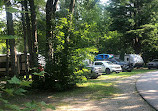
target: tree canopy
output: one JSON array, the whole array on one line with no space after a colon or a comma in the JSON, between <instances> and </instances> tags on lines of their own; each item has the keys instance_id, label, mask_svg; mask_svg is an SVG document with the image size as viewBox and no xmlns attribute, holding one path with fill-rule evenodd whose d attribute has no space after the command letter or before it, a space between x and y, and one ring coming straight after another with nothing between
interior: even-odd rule
<instances>
[{"instance_id":1,"label":"tree canopy","mask_svg":"<svg viewBox=\"0 0 158 111\"><path fill-rule=\"evenodd\" d=\"M145 62L158 57L158 39L157 35L158 31L158 23L157 25L158 17L158 0L111 0L107 3L103 4L98 0L6 0L1 0L0 5L0 12L6 12L6 20L0 18L0 53L3 54L11 55L11 61L12 71L15 73L11 76L20 74L17 69L17 58L16 52L21 52L25 54L25 74L28 78L30 74L37 72L38 62L38 55L40 54L45 57L46 64L44 67L46 72L44 76L40 77L36 75L32 76L33 82L33 87L40 88L62 90L74 87L78 82L82 82L87 79L84 76L86 70L82 60L89 59L93 60L94 56L99 53L106 53L110 54L123 55L126 53L132 53L141 54L143 57ZM9 65L9 58L7 62ZM28 52L30 56L27 56Z\"/></svg>"}]
</instances>

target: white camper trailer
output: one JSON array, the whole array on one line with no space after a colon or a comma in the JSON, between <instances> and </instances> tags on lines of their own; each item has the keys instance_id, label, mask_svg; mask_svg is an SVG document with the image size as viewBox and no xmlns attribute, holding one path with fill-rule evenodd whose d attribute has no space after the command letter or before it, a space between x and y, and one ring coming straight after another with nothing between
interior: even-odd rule
<instances>
[{"instance_id":1,"label":"white camper trailer","mask_svg":"<svg viewBox=\"0 0 158 111\"><path fill-rule=\"evenodd\" d=\"M124 56L124 60L125 62L133 65L133 67L139 67L143 66L144 62L142 57L140 55L136 54L127 54Z\"/></svg>"}]
</instances>

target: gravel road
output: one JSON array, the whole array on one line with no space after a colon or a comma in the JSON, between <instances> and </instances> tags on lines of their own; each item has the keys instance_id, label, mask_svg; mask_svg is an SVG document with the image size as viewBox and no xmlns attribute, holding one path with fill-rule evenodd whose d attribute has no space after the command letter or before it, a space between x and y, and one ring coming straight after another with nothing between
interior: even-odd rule
<instances>
[{"instance_id":1,"label":"gravel road","mask_svg":"<svg viewBox=\"0 0 158 111\"><path fill-rule=\"evenodd\" d=\"M114 97L104 98L101 100L91 100L91 101L81 98L65 98L65 99L61 101L63 101L70 104L68 104L63 106L55 107L58 109L55 111L156 111L150 107L140 96L137 92L136 89L135 84L136 80L143 74L139 74L130 77L118 79L114 79L110 81L116 81L117 84L115 85L121 92L118 96ZM47 111L49 111L48 109Z\"/></svg>"}]
</instances>

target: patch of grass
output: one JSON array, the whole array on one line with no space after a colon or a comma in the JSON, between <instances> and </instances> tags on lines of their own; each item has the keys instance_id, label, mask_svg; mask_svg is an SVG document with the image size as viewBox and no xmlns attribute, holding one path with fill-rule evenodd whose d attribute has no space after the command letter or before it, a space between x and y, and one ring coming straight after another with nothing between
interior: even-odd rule
<instances>
[{"instance_id":1,"label":"patch of grass","mask_svg":"<svg viewBox=\"0 0 158 111\"><path fill-rule=\"evenodd\" d=\"M90 100L91 99L100 99L104 98L108 96L112 96L113 94L117 93L117 89L114 87L114 83L108 82L110 83L100 81L102 82L99 82L99 80L96 84L96 82L92 82L88 81L89 82L82 84L78 84L78 86L77 84L78 88L68 91L64 92L61 92L52 96L54 98L58 97L57 98L65 97L65 98L69 97L82 98Z\"/></svg>"},{"instance_id":2,"label":"patch of grass","mask_svg":"<svg viewBox=\"0 0 158 111\"><path fill-rule=\"evenodd\" d=\"M151 69L150 70L146 68L142 68L144 69L135 69L131 71L133 72L124 72L118 73L114 73L107 75L104 76L99 78L99 80L112 79L114 78L127 77L134 75L148 72L152 71L156 71Z\"/></svg>"},{"instance_id":3,"label":"patch of grass","mask_svg":"<svg viewBox=\"0 0 158 111\"><path fill-rule=\"evenodd\" d=\"M53 95L52 94L52 98L65 98L70 97L79 98L77 97L82 98L80 97L91 100L92 99L100 99L115 95L116 94L120 91L113 85L115 85L115 81L112 81L112 79L116 79L116 80L123 77L127 77L138 74L147 72L151 71L155 71L154 70L142 69L135 69L131 72L128 72L114 73L107 75L105 75L105 74L101 76L97 79L91 79L89 80L85 83L81 84L77 84L78 87L75 89L64 92L57 93Z\"/></svg>"},{"instance_id":4,"label":"patch of grass","mask_svg":"<svg viewBox=\"0 0 158 111\"><path fill-rule=\"evenodd\" d=\"M155 71L156 70L140 69L135 69L131 72L127 72L115 73L107 74L109 75L104 74L96 79L89 79L86 83L78 84L77 83L77 87L74 89L63 92L43 92L45 93L40 92L37 94L34 92L33 94L25 95L27 96L24 100L24 98L18 100L17 104L24 103L33 99L33 100L38 101L44 100L49 101L55 106L64 106L69 105L70 101L78 100L83 99L83 101L95 100L99 100L105 98L111 98L117 96L120 92L120 91L115 85L117 80L118 80L121 78L128 77L134 75L151 71Z\"/></svg>"}]
</instances>

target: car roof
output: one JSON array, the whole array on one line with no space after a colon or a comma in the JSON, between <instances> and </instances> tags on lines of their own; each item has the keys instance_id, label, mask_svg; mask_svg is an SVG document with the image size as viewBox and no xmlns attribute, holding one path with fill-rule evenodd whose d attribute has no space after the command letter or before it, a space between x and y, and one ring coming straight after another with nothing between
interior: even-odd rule
<instances>
[{"instance_id":1,"label":"car roof","mask_svg":"<svg viewBox=\"0 0 158 111\"><path fill-rule=\"evenodd\" d=\"M96 62L111 62L109 61L93 61Z\"/></svg>"},{"instance_id":2,"label":"car roof","mask_svg":"<svg viewBox=\"0 0 158 111\"><path fill-rule=\"evenodd\" d=\"M108 54L97 54L100 55L110 55Z\"/></svg>"}]
</instances>

